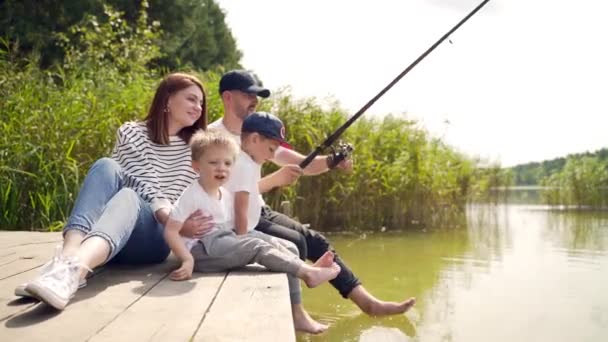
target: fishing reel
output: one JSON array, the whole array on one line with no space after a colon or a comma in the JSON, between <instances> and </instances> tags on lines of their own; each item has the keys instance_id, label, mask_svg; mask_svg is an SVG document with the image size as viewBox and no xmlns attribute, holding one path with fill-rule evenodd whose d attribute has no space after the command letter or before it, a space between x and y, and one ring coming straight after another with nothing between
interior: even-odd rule
<instances>
[{"instance_id":1,"label":"fishing reel","mask_svg":"<svg viewBox=\"0 0 608 342\"><path fill-rule=\"evenodd\" d=\"M339 141L337 145L330 146L330 152L327 157L327 165L329 169L333 169L344 160L349 158L354 150L354 148L352 144L340 141Z\"/></svg>"}]
</instances>

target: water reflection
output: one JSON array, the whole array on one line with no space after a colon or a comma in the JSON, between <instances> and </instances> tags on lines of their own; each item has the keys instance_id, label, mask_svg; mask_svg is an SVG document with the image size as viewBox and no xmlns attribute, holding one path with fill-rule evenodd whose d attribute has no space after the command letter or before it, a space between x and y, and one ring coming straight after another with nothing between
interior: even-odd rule
<instances>
[{"instance_id":1,"label":"water reflection","mask_svg":"<svg viewBox=\"0 0 608 342\"><path fill-rule=\"evenodd\" d=\"M549 211L546 207L520 201L516 204L475 204L468 207L466 224L458 228L439 228L408 232L359 235L334 235L330 238L369 291L384 299L400 300L415 295L418 301L414 309L404 315L382 318L369 318L348 301L343 299L329 286L304 291L304 304L315 318L331 324L330 331L320 336L297 335L300 341L576 341L608 341L608 295L604 289L608 279L608 213Z\"/></svg>"},{"instance_id":2,"label":"water reflection","mask_svg":"<svg viewBox=\"0 0 608 342\"><path fill-rule=\"evenodd\" d=\"M382 318L371 318L361 314L344 316L332 321L325 319L328 317L316 317L325 322L331 322L331 327L327 332L319 336L304 335L300 336L299 341L400 341L411 341L416 335L416 331L414 325L406 315Z\"/></svg>"},{"instance_id":3,"label":"water reflection","mask_svg":"<svg viewBox=\"0 0 608 342\"><path fill-rule=\"evenodd\" d=\"M518 204L541 204L541 191L545 188L538 186L513 186L515 187L499 188L495 189L491 191L489 198L499 203Z\"/></svg>"},{"instance_id":4,"label":"water reflection","mask_svg":"<svg viewBox=\"0 0 608 342\"><path fill-rule=\"evenodd\" d=\"M389 328L382 326L374 326L363 331L359 339L360 342L374 342L381 341L400 342L404 341L406 342L412 340L408 336L402 333L400 329L396 328Z\"/></svg>"},{"instance_id":5,"label":"water reflection","mask_svg":"<svg viewBox=\"0 0 608 342\"><path fill-rule=\"evenodd\" d=\"M551 239L559 246L574 253L585 253L592 257L594 253L604 254L608 249L608 240L606 232L608 229L608 213L604 212L581 212L571 211L569 212L554 212L548 215L547 226L547 237Z\"/></svg>"}]
</instances>

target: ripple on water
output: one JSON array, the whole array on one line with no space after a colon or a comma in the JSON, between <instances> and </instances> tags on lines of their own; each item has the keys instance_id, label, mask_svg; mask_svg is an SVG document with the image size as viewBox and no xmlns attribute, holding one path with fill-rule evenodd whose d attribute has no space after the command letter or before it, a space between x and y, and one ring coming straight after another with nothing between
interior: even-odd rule
<instances>
[{"instance_id":1,"label":"ripple on water","mask_svg":"<svg viewBox=\"0 0 608 342\"><path fill-rule=\"evenodd\" d=\"M400 330L396 328L385 327L379 326L373 326L361 332L359 342L375 342L379 341L388 342L394 342L411 341L411 338L404 333Z\"/></svg>"}]
</instances>

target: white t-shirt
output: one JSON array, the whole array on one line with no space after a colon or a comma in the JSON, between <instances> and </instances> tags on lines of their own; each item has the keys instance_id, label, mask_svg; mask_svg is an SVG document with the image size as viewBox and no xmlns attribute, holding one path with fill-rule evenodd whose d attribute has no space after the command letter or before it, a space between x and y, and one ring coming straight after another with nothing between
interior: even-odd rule
<instances>
[{"instance_id":1,"label":"white t-shirt","mask_svg":"<svg viewBox=\"0 0 608 342\"><path fill-rule=\"evenodd\" d=\"M261 213L261 209L264 204L259 189L258 183L261 178L261 165L257 163L245 152L241 151L237 157L228 181L224 186L227 190L231 192L233 196L237 192L247 192L249 196L247 215L247 231L253 230L259 222Z\"/></svg>"},{"instance_id":2,"label":"white t-shirt","mask_svg":"<svg viewBox=\"0 0 608 342\"><path fill-rule=\"evenodd\" d=\"M241 142L241 138L240 134L235 134L231 132L227 129L223 123L222 118L221 118L208 125L209 128L223 130L231 134L235 139L240 146ZM259 194L259 187L258 190L258 200L260 203L260 212L262 207L266 204L261 194ZM279 146L275 152L275 157L277 154L282 149L285 147ZM258 175L258 182L261 178L261 166ZM251 198L253 197L250 197L250 210L252 202ZM234 174L229 178L234 180ZM259 214L256 221L257 223L259 220ZM248 225L249 227L249 222Z\"/></svg>"},{"instance_id":3,"label":"white t-shirt","mask_svg":"<svg viewBox=\"0 0 608 342\"><path fill-rule=\"evenodd\" d=\"M217 120L209 124L208 123L208 128L216 129L225 131L231 134L239 145L240 147L241 142L241 138L240 134L235 134L227 129L223 123L223 119L221 118Z\"/></svg>"},{"instance_id":4,"label":"white t-shirt","mask_svg":"<svg viewBox=\"0 0 608 342\"><path fill-rule=\"evenodd\" d=\"M205 214L213 216L214 228L207 233L208 234L218 229L226 229L231 230L234 226L233 215L234 209L234 201L232 196L228 190L220 188L221 199L214 198L209 195L196 180L191 185L187 187L179 198L175 203L170 214L170 218L183 223L193 212L199 209ZM182 237L189 251L198 241L197 239Z\"/></svg>"}]
</instances>

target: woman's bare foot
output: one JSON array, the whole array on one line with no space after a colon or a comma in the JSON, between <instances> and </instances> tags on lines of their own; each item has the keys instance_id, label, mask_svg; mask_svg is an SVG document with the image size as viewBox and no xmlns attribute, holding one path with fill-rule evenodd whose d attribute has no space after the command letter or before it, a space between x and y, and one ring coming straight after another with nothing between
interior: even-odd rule
<instances>
[{"instance_id":1,"label":"woman's bare foot","mask_svg":"<svg viewBox=\"0 0 608 342\"><path fill-rule=\"evenodd\" d=\"M313 265L313 266L318 267L331 267L334 261L334 253L330 251L326 251Z\"/></svg>"},{"instance_id":2,"label":"woman's bare foot","mask_svg":"<svg viewBox=\"0 0 608 342\"><path fill-rule=\"evenodd\" d=\"M376 316L380 316L400 314L405 312L415 305L416 300L412 297L402 302L397 302L383 301L376 298L368 292L365 289L361 284L360 286L355 287L348 296L362 311L369 315Z\"/></svg>"},{"instance_id":3,"label":"woman's bare foot","mask_svg":"<svg viewBox=\"0 0 608 342\"><path fill-rule=\"evenodd\" d=\"M328 326L320 323L314 320L304 309L301 304L293 304L292 307L292 313L294 324L295 330L313 334L319 334L327 330Z\"/></svg>"}]
</instances>

